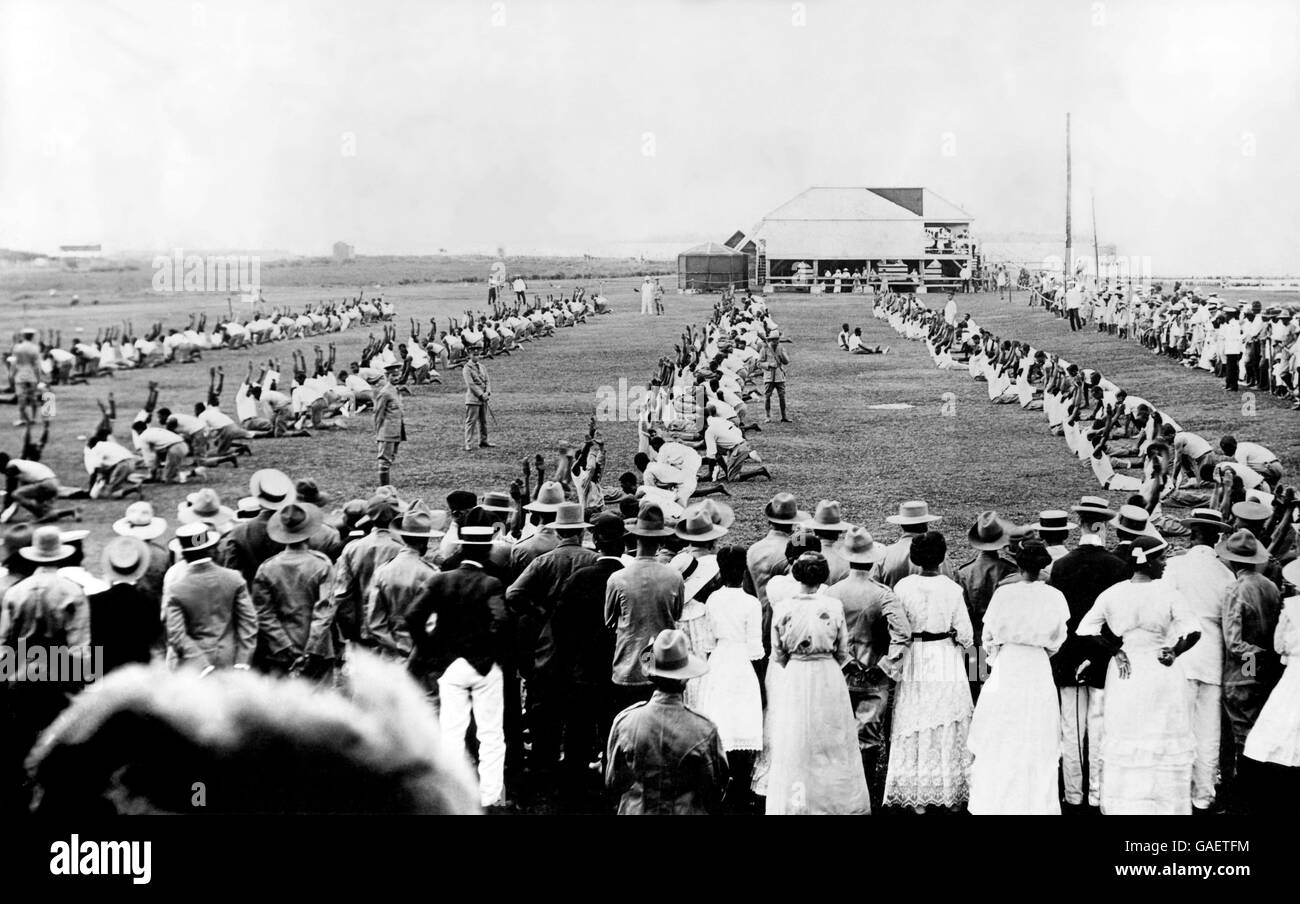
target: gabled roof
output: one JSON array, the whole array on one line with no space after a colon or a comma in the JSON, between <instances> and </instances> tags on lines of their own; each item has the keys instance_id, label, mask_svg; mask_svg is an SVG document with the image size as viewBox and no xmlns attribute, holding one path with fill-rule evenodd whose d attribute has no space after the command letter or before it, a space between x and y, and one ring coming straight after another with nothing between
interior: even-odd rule
<instances>
[{"instance_id":1,"label":"gabled roof","mask_svg":"<svg viewBox=\"0 0 1300 904\"><path fill-rule=\"evenodd\" d=\"M924 220L934 222L972 222L973 217L950 202L926 188L818 187L809 188L767 215L764 220Z\"/></svg>"},{"instance_id":2,"label":"gabled roof","mask_svg":"<svg viewBox=\"0 0 1300 904\"><path fill-rule=\"evenodd\" d=\"M702 244L688 249L679 253L683 255L741 255L741 252L729 247L713 242L707 242Z\"/></svg>"},{"instance_id":3,"label":"gabled roof","mask_svg":"<svg viewBox=\"0 0 1300 904\"><path fill-rule=\"evenodd\" d=\"M924 199L924 217L927 221L938 222L969 222L974 219L970 214L928 189L923 189Z\"/></svg>"}]
</instances>

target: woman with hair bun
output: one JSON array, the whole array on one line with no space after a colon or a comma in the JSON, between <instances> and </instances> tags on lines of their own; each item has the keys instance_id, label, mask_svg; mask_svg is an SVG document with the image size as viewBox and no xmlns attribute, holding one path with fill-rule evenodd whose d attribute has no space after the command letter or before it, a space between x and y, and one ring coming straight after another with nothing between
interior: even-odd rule
<instances>
[{"instance_id":1,"label":"woman with hair bun","mask_svg":"<svg viewBox=\"0 0 1300 904\"><path fill-rule=\"evenodd\" d=\"M791 575L799 585L786 610L772 624L772 659L785 672L774 696L769 699L771 762L767 785L766 814L870 814L870 799L857 742L857 729L842 668L849 658L846 623L842 603L819 592L830 575L826 558L818 552L804 552L792 564Z\"/></svg>"},{"instance_id":2,"label":"woman with hair bun","mask_svg":"<svg viewBox=\"0 0 1300 904\"><path fill-rule=\"evenodd\" d=\"M1101 812L1105 815L1140 814L1191 815L1191 775L1196 745L1187 698L1187 679L1176 659L1200 638L1199 623L1181 594L1162 578L1168 545L1163 539L1138 534L1124 552L1133 572L1132 577L1103 591L1078 626L1077 635L1112 650L1114 654L1107 670L1101 748L1102 771ZM1104 625L1121 640L1111 644L1101 632Z\"/></svg>"},{"instance_id":3,"label":"woman with hair bun","mask_svg":"<svg viewBox=\"0 0 1300 904\"><path fill-rule=\"evenodd\" d=\"M1060 815L1057 769L1060 755L1059 702L1048 657L1056 652L1067 637L1068 604L1062 592L1040 580L1041 572L1052 560L1042 540L1022 541L1016 557L1020 581L999 586L992 596L983 622L982 643L992 671L980 694L971 723L967 746L974 757L970 772L970 814Z\"/></svg>"},{"instance_id":4,"label":"woman with hair bun","mask_svg":"<svg viewBox=\"0 0 1300 904\"><path fill-rule=\"evenodd\" d=\"M884 805L910 807L921 813L929 806L958 807L967 801L969 758L967 738L973 708L964 651L973 641L973 630L961 586L939 572L948 551L942 533L931 530L913 539L908 556L922 572L901 578L894 589L913 628L912 642L901 661L892 729Z\"/></svg>"}]
</instances>

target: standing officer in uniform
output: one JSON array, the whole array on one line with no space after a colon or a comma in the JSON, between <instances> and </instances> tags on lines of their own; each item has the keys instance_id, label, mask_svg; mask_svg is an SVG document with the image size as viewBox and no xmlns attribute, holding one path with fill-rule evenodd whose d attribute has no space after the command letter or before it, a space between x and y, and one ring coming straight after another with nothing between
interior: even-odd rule
<instances>
[{"instance_id":1,"label":"standing officer in uniform","mask_svg":"<svg viewBox=\"0 0 1300 904\"><path fill-rule=\"evenodd\" d=\"M466 389L465 401L466 411L464 434L464 451L471 451L471 439L477 429L480 448L492 448L496 445L488 441L487 422L487 407L491 394L490 379L480 359L477 347L467 346L468 360L463 367L462 371Z\"/></svg>"},{"instance_id":2,"label":"standing officer in uniform","mask_svg":"<svg viewBox=\"0 0 1300 904\"><path fill-rule=\"evenodd\" d=\"M399 443L407 439L401 402L397 389L391 381L404 366L403 362L395 361L386 365L384 377L374 397L374 418L375 438L378 448L378 486L390 484L390 470L397 454Z\"/></svg>"},{"instance_id":3,"label":"standing officer in uniform","mask_svg":"<svg viewBox=\"0 0 1300 904\"><path fill-rule=\"evenodd\" d=\"M768 335L768 342L764 346L757 363L764 375L765 419L771 421L771 398L774 391L778 394L781 422L789 422L786 412L785 387L785 368L790 362L785 352L780 347L780 332L774 328Z\"/></svg>"}]
</instances>

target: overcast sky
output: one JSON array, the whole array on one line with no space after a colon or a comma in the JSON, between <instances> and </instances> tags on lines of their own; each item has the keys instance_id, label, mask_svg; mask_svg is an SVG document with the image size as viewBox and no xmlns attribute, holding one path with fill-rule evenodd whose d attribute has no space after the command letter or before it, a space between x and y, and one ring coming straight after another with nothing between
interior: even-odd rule
<instances>
[{"instance_id":1,"label":"overcast sky","mask_svg":"<svg viewBox=\"0 0 1300 904\"><path fill-rule=\"evenodd\" d=\"M970 211L977 233L1061 233L1064 214L1064 112L1073 112L1076 232L1090 232L1089 198L1095 193L1100 236L1125 254L1150 256L1155 272L1300 273L1300 20L1294 0L1213 3L1179 0L921 2L917 0L621 2L519 0L459 2L85 2L0 0L0 246L44 251L63 243L103 243L107 249L258 248L321 254L338 238L354 243L360 253L419 253L487 248L602 251L614 242L722 240L810 185L926 186Z\"/></svg>"}]
</instances>

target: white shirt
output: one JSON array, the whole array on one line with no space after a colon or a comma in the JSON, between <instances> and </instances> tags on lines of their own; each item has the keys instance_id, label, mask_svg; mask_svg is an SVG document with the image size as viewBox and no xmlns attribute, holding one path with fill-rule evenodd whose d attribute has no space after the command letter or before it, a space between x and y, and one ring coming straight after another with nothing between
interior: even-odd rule
<instances>
[{"instance_id":1,"label":"white shirt","mask_svg":"<svg viewBox=\"0 0 1300 904\"><path fill-rule=\"evenodd\" d=\"M1225 594L1235 577L1230 569L1220 561L1211 547L1199 545L1189 548L1185 554L1169 557L1163 579L1182 595L1192 613L1200 624L1201 638L1178 659L1188 679L1214 685L1221 685L1222 677L1224 642L1221 619Z\"/></svg>"}]
</instances>

